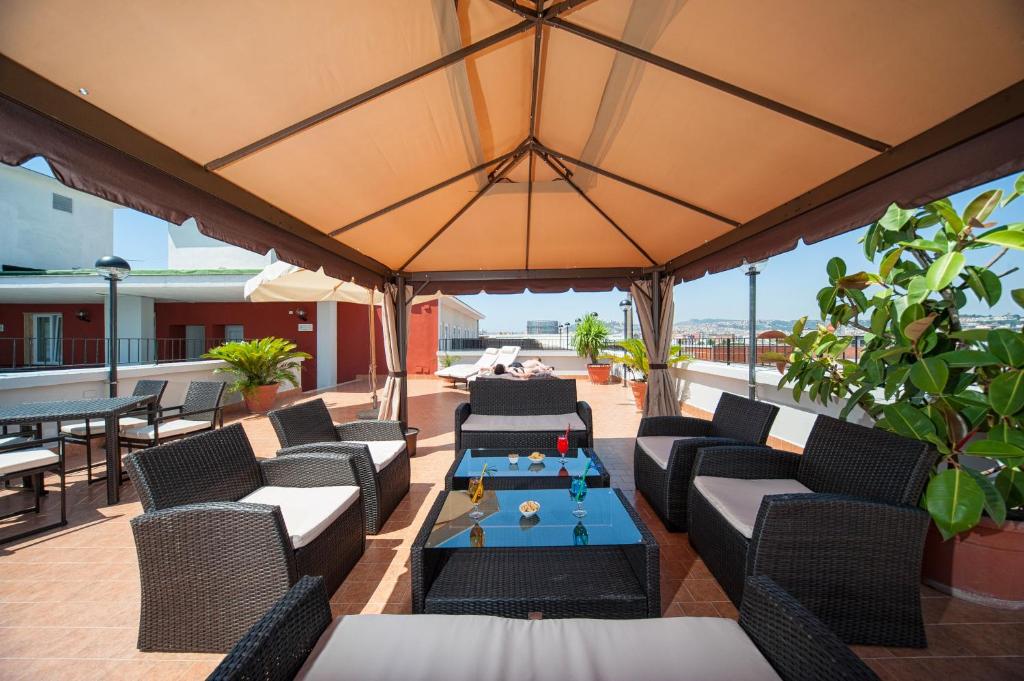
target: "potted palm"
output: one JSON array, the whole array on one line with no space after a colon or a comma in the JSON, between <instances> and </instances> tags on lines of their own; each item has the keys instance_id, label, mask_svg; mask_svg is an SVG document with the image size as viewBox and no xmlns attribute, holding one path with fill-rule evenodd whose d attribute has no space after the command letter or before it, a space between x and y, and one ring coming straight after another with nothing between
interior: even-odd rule
<instances>
[{"instance_id":1,"label":"potted palm","mask_svg":"<svg viewBox=\"0 0 1024 681\"><path fill-rule=\"evenodd\" d=\"M242 394L248 409L251 413L267 413L273 406L280 383L300 387L295 377L297 370L301 370L301 359L309 359L312 355L296 350L297 344L281 338L268 337L256 340L227 342L204 353L203 358L223 361L228 366L215 369L217 373L227 372L235 375L236 379L229 389Z\"/></svg>"},{"instance_id":2,"label":"potted palm","mask_svg":"<svg viewBox=\"0 0 1024 681\"><path fill-rule=\"evenodd\" d=\"M843 419L857 406L881 428L933 444L936 460L922 502L933 518L924 561L925 580L946 591L994 605L1024 606L1024 583L1004 577L1024 573L1024 336L1015 328L965 328L960 315L971 298L991 308L1004 296L1003 277L1017 269L997 268L997 263L1010 250L1024 250L1024 223L1003 223L993 219L994 212L1024 194L1024 175L1007 198L998 190L985 191L958 212L947 197L910 211L893 205L862 239L868 260L881 259L877 271L847 273L845 261L834 257L827 265L828 284L817 294L823 323L805 333L805 320L799 321L787 339L793 353L772 358L790 363L779 385L790 384L798 400L803 391L820 403L844 402ZM864 332L864 349L856 359L847 352L851 340L834 331L844 325ZM1018 306L1024 307L1024 288L1008 292Z\"/></svg>"},{"instance_id":3,"label":"potted palm","mask_svg":"<svg viewBox=\"0 0 1024 681\"><path fill-rule=\"evenodd\" d=\"M599 319L596 313L590 313L577 321L572 341L574 349L578 356L590 360L587 366L590 382L596 384L606 384L609 380L611 365L599 363L599 355L604 351L609 339L609 329L606 323Z\"/></svg>"},{"instance_id":4,"label":"potted palm","mask_svg":"<svg viewBox=\"0 0 1024 681\"><path fill-rule=\"evenodd\" d=\"M643 410L647 389L647 383L649 371L649 360L645 345L642 340L633 338L621 341L615 344L623 351L622 355L614 354L602 354L600 358L620 363L625 368L629 369L633 377L630 383L637 410ZM671 349L667 364L674 365L690 360L689 356L684 353L681 347L677 346ZM623 377L625 381L625 371Z\"/></svg>"}]
</instances>

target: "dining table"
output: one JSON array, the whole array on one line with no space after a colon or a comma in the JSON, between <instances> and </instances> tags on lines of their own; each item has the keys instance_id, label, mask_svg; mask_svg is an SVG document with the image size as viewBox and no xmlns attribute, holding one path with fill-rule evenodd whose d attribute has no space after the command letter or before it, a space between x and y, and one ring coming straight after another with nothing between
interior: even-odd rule
<instances>
[{"instance_id":1,"label":"dining table","mask_svg":"<svg viewBox=\"0 0 1024 681\"><path fill-rule=\"evenodd\" d=\"M120 501L121 463L119 437L119 419L127 413L146 407L151 409L155 400L155 395L120 397L21 403L13 405L0 406L0 426L29 425L41 428L41 424L80 420L103 419L105 423L105 451L107 472L106 481L108 506Z\"/></svg>"}]
</instances>

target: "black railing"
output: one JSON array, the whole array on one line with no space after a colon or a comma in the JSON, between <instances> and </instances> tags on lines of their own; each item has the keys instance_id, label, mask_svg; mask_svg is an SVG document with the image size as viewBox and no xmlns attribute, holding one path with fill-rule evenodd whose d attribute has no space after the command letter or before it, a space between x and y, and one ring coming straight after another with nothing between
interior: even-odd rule
<instances>
[{"instance_id":1,"label":"black railing","mask_svg":"<svg viewBox=\"0 0 1024 681\"><path fill-rule=\"evenodd\" d=\"M438 346L440 352L479 351L488 348L499 348L503 346L519 346L523 351L536 350L573 350L570 338L563 337L559 338L512 337L497 336L497 337L457 338L440 338ZM616 340L606 344L606 349L616 349Z\"/></svg>"},{"instance_id":2,"label":"black railing","mask_svg":"<svg viewBox=\"0 0 1024 681\"><path fill-rule=\"evenodd\" d=\"M684 353L696 360L733 364L746 364L748 340L742 336L719 336L698 338L686 337L675 339L674 346L681 347ZM449 353L480 351L484 349L505 346L519 346L523 351L540 350L572 350L571 338L558 338L498 337L461 338L444 338L439 340L439 351ZM773 366L776 361L762 359L762 353L775 352L788 355L793 349L784 339L762 338L756 341L757 364ZM862 337L853 336L845 354L847 359L858 361L862 343ZM613 340L605 346L610 351L617 350L617 340Z\"/></svg>"},{"instance_id":3,"label":"black railing","mask_svg":"<svg viewBox=\"0 0 1024 681\"><path fill-rule=\"evenodd\" d=\"M720 337L688 338L677 338L673 345L681 348L684 353L696 360L734 364L748 364L748 339L736 336L718 336ZM762 365L775 366L775 359L762 359L762 353L772 352L787 355L794 349L784 339L770 338L761 338L756 340L755 353L757 364ZM844 354L847 359L858 361L862 342L861 336L852 336L850 344Z\"/></svg>"},{"instance_id":4,"label":"black railing","mask_svg":"<svg viewBox=\"0 0 1024 681\"><path fill-rule=\"evenodd\" d=\"M108 338L29 337L0 337L0 371L37 371L61 368L79 368L99 367L107 365ZM178 362L200 360L202 355L229 339L143 338L118 338L116 342L118 363L122 365Z\"/></svg>"}]
</instances>

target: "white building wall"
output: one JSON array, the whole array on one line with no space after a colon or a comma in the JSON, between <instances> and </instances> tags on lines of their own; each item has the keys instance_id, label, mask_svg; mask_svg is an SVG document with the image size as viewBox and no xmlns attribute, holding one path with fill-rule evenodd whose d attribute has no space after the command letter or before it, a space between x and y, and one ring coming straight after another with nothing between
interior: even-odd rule
<instances>
[{"instance_id":1,"label":"white building wall","mask_svg":"<svg viewBox=\"0 0 1024 681\"><path fill-rule=\"evenodd\" d=\"M479 334L479 317L470 314L463 308L445 298L439 298L439 304L438 325L439 323L438 335L439 339L450 338L477 338Z\"/></svg>"},{"instance_id":2,"label":"white building wall","mask_svg":"<svg viewBox=\"0 0 1024 681\"><path fill-rule=\"evenodd\" d=\"M190 219L180 226L171 225L168 230L168 269L238 269L261 268L274 261L270 254L261 255L211 238L200 233L194 221Z\"/></svg>"},{"instance_id":3,"label":"white building wall","mask_svg":"<svg viewBox=\"0 0 1024 681\"><path fill-rule=\"evenodd\" d=\"M98 256L113 252L113 212L117 205L67 187L54 179L28 169L0 165L0 264L41 269L63 269L92 268ZM71 198L71 213L53 208L53 194Z\"/></svg>"}]
</instances>

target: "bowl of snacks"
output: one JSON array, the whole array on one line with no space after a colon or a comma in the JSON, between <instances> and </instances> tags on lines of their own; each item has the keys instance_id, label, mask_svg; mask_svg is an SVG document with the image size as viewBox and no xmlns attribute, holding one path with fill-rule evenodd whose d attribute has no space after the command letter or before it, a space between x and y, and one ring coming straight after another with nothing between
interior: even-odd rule
<instances>
[{"instance_id":1,"label":"bowl of snacks","mask_svg":"<svg viewBox=\"0 0 1024 681\"><path fill-rule=\"evenodd\" d=\"M520 456L518 453L509 453L507 457L510 464L513 465L519 464L518 463Z\"/></svg>"},{"instance_id":2,"label":"bowl of snacks","mask_svg":"<svg viewBox=\"0 0 1024 681\"><path fill-rule=\"evenodd\" d=\"M532 462L537 463L544 461L545 457L543 453L537 451L533 451L528 457Z\"/></svg>"},{"instance_id":3,"label":"bowl of snacks","mask_svg":"<svg viewBox=\"0 0 1024 681\"><path fill-rule=\"evenodd\" d=\"M519 505L520 514L525 518L532 518L537 514L540 508L540 504L536 501L532 500L526 500Z\"/></svg>"}]
</instances>

